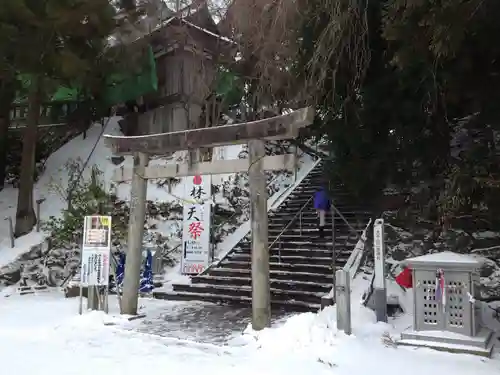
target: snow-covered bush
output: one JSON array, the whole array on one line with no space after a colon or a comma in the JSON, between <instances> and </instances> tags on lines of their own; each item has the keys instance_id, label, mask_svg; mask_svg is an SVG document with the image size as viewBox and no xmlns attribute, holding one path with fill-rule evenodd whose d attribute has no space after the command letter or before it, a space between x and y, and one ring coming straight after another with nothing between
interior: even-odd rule
<instances>
[{"instance_id":1,"label":"snow-covered bush","mask_svg":"<svg viewBox=\"0 0 500 375\"><path fill-rule=\"evenodd\" d=\"M68 187L64 188L59 185L53 184L52 189L68 200L68 206L62 213L60 217L50 217L46 222L42 223L42 228L49 233L55 248L69 248L73 246L75 242L78 243L83 233L83 225L84 217L88 215L103 214L111 215L113 218L112 222L113 228L113 239L115 243L123 239L126 234L126 226L128 222L128 205L124 202L118 200L115 195L106 190L102 171L96 166L91 166L90 177L84 177L83 172L84 164L79 160L69 160L66 164L66 168L68 172Z\"/></svg>"}]
</instances>

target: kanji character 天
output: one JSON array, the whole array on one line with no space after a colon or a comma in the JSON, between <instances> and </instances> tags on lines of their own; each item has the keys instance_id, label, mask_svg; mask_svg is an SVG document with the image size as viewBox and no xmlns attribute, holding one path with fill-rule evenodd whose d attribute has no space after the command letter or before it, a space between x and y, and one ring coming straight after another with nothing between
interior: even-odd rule
<instances>
[{"instance_id":1,"label":"kanji character \u5929","mask_svg":"<svg viewBox=\"0 0 500 375\"><path fill-rule=\"evenodd\" d=\"M195 215L196 208L197 207L193 206L189 209L188 216L187 220L192 220L194 217L194 220L199 221L201 220L196 216Z\"/></svg>"}]
</instances>

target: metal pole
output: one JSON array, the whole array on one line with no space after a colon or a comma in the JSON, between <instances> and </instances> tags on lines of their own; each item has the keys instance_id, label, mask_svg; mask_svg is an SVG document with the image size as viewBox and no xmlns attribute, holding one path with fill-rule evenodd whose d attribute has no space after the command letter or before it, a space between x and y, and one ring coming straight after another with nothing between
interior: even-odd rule
<instances>
[{"instance_id":1,"label":"metal pole","mask_svg":"<svg viewBox=\"0 0 500 375\"><path fill-rule=\"evenodd\" d=\"M298 148L295 144L294 149L294 158L295 162L294 173L294 182L298 181L297 180L298 174L298 168L297 163L298 157Z\"/></svg>"},{"instance_id":2,"label":"metal pole","mask_svg":"<svg viewBox=\"0 0 500 375\"><path fill-rule=\"evenodd\" d=\"M268 236L267 199L266 177L263 168L262 160L265 155L265 143L261 140L255 139L248 142L250 165L249 171L251 216L252 248L252 326L254 330L262 330L270 325L270 282L269 259Z\"/></svg>"},{"instance_id":3,"label":"metal pole","mask_svg":"<svg viewBox=\"0 0 500 375\"><path fill-rule=\"evenodd\" d=\"M146 196L147 190L147 180L144 179L145 169L148 163L148 156L143 153L136 153L134 156L134 161L131 192L130 213L128 239L127 261L125 263L125 270L123 286L122 305L122 314L133 315L137 315L138 299L138 293L140 281L140 272L142 256L142 245L144 228Z\"/></svg>"},{"instance_id":4,"label":"metal pole","mask_svg":"<svg viewBox=\"0 0 500 375\"><path fill-rule=\"evenodd\" d=\"M99 294L96 286L93 286L89 285L87 289L88 290L87 301L87 309L92 310L98 310L99 306Z\"/></svg>"},{"instance_id":5,"label":"metal pole","mask_svg":"<svg viewBox=\"0 0 500 375\"><path fill-rule=\"evenodd\" d=\"M330 208L331 212L332 228L332 259L333 281L333 300L336 301L336 287L335 289L336 283L336 259L335 228L335 210L332 205Z\"/></svg>"},{"instance_id":6,"label":"metal pole","mask_svg":"<svg viewBox=\"0 0 500 375\"><path fill-rule=\"evenodd\" d=\"M83 311L83 291L82 280L80 280L79 300L79 315L82 315Z\"/></svg>"},{"instance_id":7,"label":"metal pole","mask_svg":"<svg viewBox=\"0 0 500 375\"><path fill-rule=\"evenodd\" d=\"M302 235L302 212L301 210L299 217L299 231L301 237Z\"/></svg>"}]
</instances>

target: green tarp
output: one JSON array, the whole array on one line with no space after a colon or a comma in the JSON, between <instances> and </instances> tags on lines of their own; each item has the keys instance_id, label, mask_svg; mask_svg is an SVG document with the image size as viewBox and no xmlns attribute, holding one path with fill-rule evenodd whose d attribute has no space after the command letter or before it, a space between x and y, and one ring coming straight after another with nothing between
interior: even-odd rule
<instances>
[{"instance_id":1,"label":"green tarp","mask_svg":"<svg viewBox=\"0 0 500 375\"><path fill-rule=\"evenodd\" d=\"M113 105L136 99L141 96L158 90L158 80L156 70L156 65L154 55L151 47L149 47L142 68L138 73L120 72L115 74L110 77L110 83L104 96L105 99L108 105Z\"/></svg>"},{"instance_id":2,"label":"green tarp","mask_svg":"<svg viewBox=\"0 0 500 375\"><path fill-rule=\"evenodd\" d=\"M51 101L76 101L80 100L79 95L79 90L75 88L71 88L63 86L59 87L55 94L52 96Z\"/></svg>"},{"instance_id":3,"label":"green tarp","mask_svg":"<svg viewBox=\"0 0 500 375\"><path fill-rule=\"evenodd\" d=\"M152 48L148 47L144 62L138 72L118 72L110 76L108 80L109 82L103 96L107 106L111 106L128 101L137 99L139 97L158 90L158 81L156 71L156 65ZM77 101L81 100L80 91L78 87L72 87L60 86L51 97L51 101ZM25 90L29 87L30 79L28 75L21 75L20 79ZM26 96L16 98L16 103L21 103L26 101Z\"/></svg>"}]
</instances>

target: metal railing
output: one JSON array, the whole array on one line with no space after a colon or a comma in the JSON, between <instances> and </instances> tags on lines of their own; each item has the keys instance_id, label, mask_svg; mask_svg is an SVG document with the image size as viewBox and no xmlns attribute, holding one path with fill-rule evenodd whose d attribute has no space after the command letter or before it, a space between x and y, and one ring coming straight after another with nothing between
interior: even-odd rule
<instances>
[{"instance_id":1,"label":"metal railing","mask_svg":"<svg viewBox=\"0 0 500 375\"><path fill-rule=\"evenodd\" d=\"M228 251L223 257L216 262L212 259L212 263L199 275L204 275L208 273L212 268L216 267L222 263L222 262L228 258L232 251ZM276 204L284 194L286 194L294 186L294 182L292 184L284 189L284 191L279 194L273 202L272 207L275 207ZM231 218L237 214L236 212L229 218L223 223L220 224L216 229L226 224ZM268 187L276 181L280 177L278 176L271 181L266 187ZM244 206L245 209L247 207L251 204L248 201ZM316 167L314 162L311 171ZM299 185L295 186L296 188L300 185L299 181ZM246 235L242 238L244 238L248 235ZM307 175L302 177L303 178L307 176ZM280 205L283 203L281 201Z\"/></svg>"},{"instance_id":2,"label":"metal railing","mask_svg":"<svg viewBox=\"0 0 500 375\"><path fill-rule=\"evenodd\" d=\"M358 237L358 241L355 246L344 266L343 269L349 273L350 280L351 278L352 280L359 270L362 260L366 255L366 249L368 237L368 232L373 224L373 220L374 219L370 218L363 232L359 236L359 232L356 231ZM335 262L335 249L332 258L332 263L333 275L332 288L329 293L324 296L325 299L322 298L322 307L331 304L335 303L336 295L335 297L336 289L335 291L336 284L335 275L337 270ZM346 248L349 238L348 236L344 244ZM326 302L329 300L331 302Z\"/></svg>"},{"instance_id":3,"label":"metal railing","mask_svg":"<svg viewBox=\"0 0 500 375\"><path fill-rule=\"evenodd\" d=\"M278 235L271 244L268 248L270 250L276 243L289 227L294 223L298 216L299 218L299 232L301 237L302 235L302 214L307 205L312 201L313 197L312 195L288 223ZM283 244L281 241L279 248L278 249L278 258L280 264L281 262L281 252Z\"/></svg>"}]
</instances>

